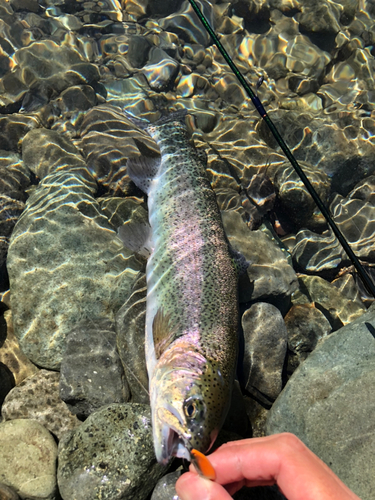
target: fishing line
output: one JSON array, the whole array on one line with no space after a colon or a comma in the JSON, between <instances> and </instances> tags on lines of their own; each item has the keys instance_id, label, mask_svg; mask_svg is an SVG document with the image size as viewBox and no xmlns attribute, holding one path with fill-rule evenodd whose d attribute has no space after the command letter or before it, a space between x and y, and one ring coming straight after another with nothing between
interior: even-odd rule
<instances>
[{"instance_id":1,"label":"fishing line","mask_svg":"<svg viewBox=\"0 0 375 500\"><path fill-rule=\"evenodd\" d=\"M276 127L268 115L260 100L233 61L221 43L204 15L201 11L195 0L189 0L189 2L199 18L204 27L209 34L222 55L242 86L245 90L262 119L264 120L275 139L281 148L302 181L311 196L325 218L327 222L360 276L365 286L375 299L375 287L371 279L361 264L342 233L332 218L329 212L288 147L279 133Z\"/></svg>"}]
</instances>

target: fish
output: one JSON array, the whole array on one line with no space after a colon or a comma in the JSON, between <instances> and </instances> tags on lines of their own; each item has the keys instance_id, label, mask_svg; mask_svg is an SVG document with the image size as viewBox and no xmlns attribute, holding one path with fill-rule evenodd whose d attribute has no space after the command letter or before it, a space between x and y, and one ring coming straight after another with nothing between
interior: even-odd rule
<instances>
[{"instance_id":1,"label":"fish","mask_svg":"<svg viewBox=\"0 0 375 500\"><path fill-rule=\"evenodd\" d=\"M139 228L123 226L119 234L126 246L132 238L131 248L149 255L146 268L147 292L145 345L152 419L153 439L157 462L167 464L173 456L191 461L198 453L207 453L215 440L227 413L235 374L238 350L238 310L236 253L232 251L225 234L216 198L206 174L206 165L190 143L185 120L186 112L175 112L143 127L160 148L160 158L135 157L127 160L127 173L134 182L147 196L149 224Z\"/></svg>"}]
</instances>

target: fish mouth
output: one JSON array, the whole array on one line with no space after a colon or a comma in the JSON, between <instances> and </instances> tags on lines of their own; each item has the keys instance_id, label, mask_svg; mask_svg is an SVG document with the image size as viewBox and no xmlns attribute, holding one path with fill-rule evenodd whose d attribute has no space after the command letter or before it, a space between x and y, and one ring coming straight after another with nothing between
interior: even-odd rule
<instances>
[{"instance_id":1,"label":"fish mouth","mask_svg":"<svg viewBox=\"0 0 375 500\"><path fill-rule=\"evenodd\" d=\"M162 432L161 453L160 460L157 456L159 462L166 466L172 456L185 459L189 461L191 460L190 453L187 448L187 444L182 436L178 434L178 432L167 424L164 424L162 428Z\"/></svg>"},{"instance_id":2,"label":"fish mouth","mask_svg":"<svg viewBox=\"0 0 375 500\"><path fill-rule=\"evenodd\" d=\"M160 426L159 429L159 439L155 440L155 451L158 462L166 465L172 456L186 459L190 462L190 444L191 434L187 433L184 428L178 413L174 408L167 404L168 408L159 408L157 414Z\"/></svg>"}]
</instances>

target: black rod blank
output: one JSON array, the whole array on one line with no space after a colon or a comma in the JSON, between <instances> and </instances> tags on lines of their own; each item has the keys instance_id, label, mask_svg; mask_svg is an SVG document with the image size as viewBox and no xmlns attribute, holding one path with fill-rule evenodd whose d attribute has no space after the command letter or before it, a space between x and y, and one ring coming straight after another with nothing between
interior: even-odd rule
<instances>
[{"instance_id":1,"label":"black rod blank","mask_svg":"<svg viewBox=\"0 0 375 500\"><path fill-rule=\"evenodd\" d=\"M250 98L253 104L261 117L266 123L270 131L295 170L332 230L360 276L366 288L375 299L375 287L371 279L361 264L342 233L334 221L325 205L301 168L291 151L286 144L264 108L259 98L254 92L221 43L204 15L201 11L195 0L189 0L192 7L198 16L201 22L231 69Z\"/></svg>"}]
</instances>

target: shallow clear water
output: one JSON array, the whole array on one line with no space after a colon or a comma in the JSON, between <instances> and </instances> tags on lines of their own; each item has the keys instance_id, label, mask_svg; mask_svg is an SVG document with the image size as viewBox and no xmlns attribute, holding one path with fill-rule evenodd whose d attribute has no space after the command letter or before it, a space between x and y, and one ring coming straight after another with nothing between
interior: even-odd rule
<instances>
[{"instance_id":1,"label":"shallow clear water","mask_svg":"<svg viewBox=\"0 0 375 500\"><path fill-rule=\"evenodd\" d=\"M25 2L0 0L0 270L1 312L11 308L15 338L4 342L12 327L9 310L2 319L3 339L0 349L1 402L13 387L41 368L59 371L68 334L78 321L115 320L122 305L140 292L133 289L145 266L145 259L123 246L115 231L126 221L147 221L147 200L126 174L126 160L133 156L158 156L158 147L137 125L136 119L153 122L165 114L182 109L188 110L186 125L200 157L207 162L207 173L223 215L224 227L231 245L251 262L246 276L240 279L239 297L241 314L254 302L270 302L278 308L291 332L304 306L322 314L327 324L322 337L359 317L372 302L346 255L254 107L196 17L188 1L103 1L79 2L46 0ZM231 57L261 100L274 123L370 276L374 275L375 250L374 175L375 112L374 7L370 0L350 1L255 0L247 2L198 2ZM290 337L280 384L284 384L299 363L303 361L319 339L315 339L301 352L299 343ZM140 402L147 401L147 376L142 366L127 396ZM268 408L275 395L263 399L255 389L246 393ZM143 308L130 317L142 321ZM132 359L143 350L135 343ZM133 367L125 366L125 373L131 380Z\"/></svg>"}]
</instances>

